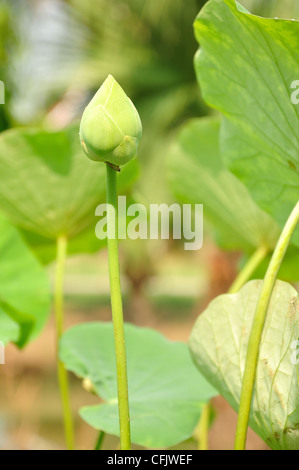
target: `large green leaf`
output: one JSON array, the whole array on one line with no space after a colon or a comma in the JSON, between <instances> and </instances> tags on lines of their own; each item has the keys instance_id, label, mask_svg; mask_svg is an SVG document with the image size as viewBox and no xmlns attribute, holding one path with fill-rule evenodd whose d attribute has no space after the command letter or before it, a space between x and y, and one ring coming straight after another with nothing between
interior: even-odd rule
<instances>
[{"instance_id":1,"label":"large green leaf","mask_svg":"<svg viewBox=\"0 0 299 470\"><path fill-rule=\"evenodd\" d=\"M22 347L30 338L35 337L42 329L47 319L50 309L50 287L47 275L28 248L15 228L10 225L2 215L0 217L0 340L5 343L12 341Z\"/></svg>"},{"instance_id":2,"label":"large green leaf","mask_svg":"<svg viewBox=\"0 0 299 470\"><path fill-rule=\"evenodd\" d=\"M253 397L252 409L250 417L250 426L274 449L299 449L299 399L298 366L291 358L295 351L293 342L299 339L299 308L298 293L291 285L277 280L272 296L263 333ZM197 320L190 339L190 348L195 361L200 371L218 390L237 412L239 402L249 336L253 317L263 281L250 281L235 295L222 295L213 300L205 311Z\"/></svg>"},{"instance_id":3,"label":"large green leaf","mask_svg":"<svg viewBox=\"0 0 299 470\"><path fill-rule=\"evenodd\" d=\"M0 171L3 183L0 187L0 206L14 223L18 226L52 240L63 234L71 238L96 224L95 209L98 204L105 202L105 165L90 161L83 153L80 146L77 125L59 132L50 132L28 129L16 129L5 132L0 135ZM118 180L120 193L124 191L130 186L137 176L137 164L136 160L126 165L119 174Z\"/></svg>"},{"instance_id":4,"label":"large green leaf","mask_svg":"<svg viewBox=\"0 0 299 470\"><path fill-rule=\"evenodd\" d=\"M125 328L128 362L128 373L132 437L134 443L148 447L168 447L189 438L192 434L198 422L203 404L215 394L214 390L197 372L190 357L186 344L168 341L160 334L152 330L140 328L127 324ZM104 404L82 408L80 412L81 417L92 426L111 434L119 435L119 429L113 327L111 323L91 323L73 327L64 334L60 348L60 356L66 367L80 377L89 380L92 384L96 394L104 400Z\"/></svg>"},{"instance_id":5,"label":"large green leaf","mask_svg":"<svg viewBox=\"0 0 299 470\"><path fill-rule=\"evenodd\" d=\"M299 106L291 103L291 95L294 91L291 87L292 82L299 79L299 22L288 20L266 19L248 14L238 8L234 0L210 0L201 11L195 22L195 35L201 47L195 58L195 67L204 98L210 105L220 110L226 117L222 130L223 153L232 171L245 183L253 197L263 209L271 213L282 227L299 197ZM297 229L294 238L295 243L299 244L299 229Z\"/></svg>"},{"instance_id":6,"label":"large green leaf","mask_svg":"<svg viewBox=\"0 0 299 470\"><path fill-rule=\"evenodd\" d=\"M271 217L260 209L252 199L247 189L223 164L219 150L219 118L204 118L190 121L180 133L177 144L169 154L169 176L171 185L177 197L185 203L202 203L204 207L204 215L211 221L219 243L226 248L233 249L245 249L249 250L264 244L272 248L276 243L279 231L277 225Z\"/></svg>"}]
</instances>

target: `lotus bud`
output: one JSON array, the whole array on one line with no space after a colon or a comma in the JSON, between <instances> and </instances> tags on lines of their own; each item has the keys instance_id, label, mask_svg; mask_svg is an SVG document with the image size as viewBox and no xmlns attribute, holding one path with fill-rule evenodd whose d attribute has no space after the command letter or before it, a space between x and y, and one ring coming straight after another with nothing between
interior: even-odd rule
<instances>
[{"instance_id":1,"label":"lotus bud","mask_svg":"<svg viewBox=\"0 0 299 470\"><path fill-rule=\"evenodd\" d=\"M135 156L138 148L142 133L142 124L138 113L134 105L114 78L109 75L93 98L85 109L81 120L80 129L80 138L83 149L87 156L94 161L105 162L117 167L126 163Z\"/></svg>"}]
</instances>

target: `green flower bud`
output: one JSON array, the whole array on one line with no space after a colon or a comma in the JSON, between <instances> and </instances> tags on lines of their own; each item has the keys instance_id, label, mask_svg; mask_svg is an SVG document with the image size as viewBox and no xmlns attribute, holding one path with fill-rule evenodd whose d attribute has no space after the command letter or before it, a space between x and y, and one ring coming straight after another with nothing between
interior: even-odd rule
<instances>
[{"instance_id":1,"label":"green flower bud","mask_svg":"<svg viewBox=\"0 0 299 470\"><path fill-rule=\"evenodd\" d=\"M83 149L87 156L94 161L107 162L113 165L118 166L125 164L135 156L142 134L142 124L138 113L132 102L127 96L123 90L113 77L109 75L84 111L81 121L80 130L80 138Z\"/></svg>"}]
</instances>

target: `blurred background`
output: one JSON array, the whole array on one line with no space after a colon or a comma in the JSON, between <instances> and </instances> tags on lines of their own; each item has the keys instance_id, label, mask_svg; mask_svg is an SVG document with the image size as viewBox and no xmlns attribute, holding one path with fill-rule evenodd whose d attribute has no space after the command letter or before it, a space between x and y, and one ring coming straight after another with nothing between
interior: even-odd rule
<instances>
[{"instance_id":1,"label":"blurred background","mask_svg":"<svg viewBox=\"0 0 299 470\"><path fill-rule=\"evenodd\" d=\"M6 104L0 106L0 131L19 126L34 126L50 129L60 129L80 119L84 107L109 73L114 76L134 102L143 122L144 134L139 152L140 176L133 189L133 197L143 203L171 202L175 199L168 186L166 175L166 155L177 131L187 119L212 114L203 101L194 75L193 58L197 45L193 35L193 22L205 0L96 0L1 0L0 5L0 78L6 86ZM124 241L121 245L125 320L155 328L171 339L186 341L196 317L213 297L227 290L237 273L240 253L222 251L214 244L207 229L203 248L196 252L183 251L183 243L177 240L150 240ZM54 326L51 318L41 337L21 352L14 346L8 346L6 354L6 366L0 368L0 448L51 449L63 447L63 436L60 419L61 413L57 387L54 354ZM66 288L67 326L83 321L110 320L110 304L106 249L96 254L70 257L67 265ZM210 448L232 448L236 415L221 398L214 400L215 418L210 437ZM72 377L72 404L76 418L76 437L78 448L92 449L97 433L80 420L76 412L82 404L96 403L97 399L86 394L79 381ZM299 2L294 0L242 0L242 4L257 15L299 18ZM248 444L249 448L265 448L265 444L251 432ZM103 448L115 448L118 439L107 437ZM195 442L191 439L180 448L195 448ZM51 265L48 270L51 276L53 269Z\"/></svg>"}]
</instances>

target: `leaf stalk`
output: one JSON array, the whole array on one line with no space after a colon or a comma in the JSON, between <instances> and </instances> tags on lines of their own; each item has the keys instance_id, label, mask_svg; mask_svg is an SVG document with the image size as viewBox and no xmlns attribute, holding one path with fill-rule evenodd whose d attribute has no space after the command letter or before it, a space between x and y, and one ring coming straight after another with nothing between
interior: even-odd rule
<instances>
[{"instance_id":1,"label":"leaf stalk","mask_svg":"<svg viewBox=\"0 0 299 470\"><path fill-rule=\"evenodd\" d=\"M117 377L118 399L120 434L120 450L128 450L131 448L129 407L128 392L127 366L123 314L120 279L118 240L118 227L117 190L117 171L109 165L106 165L107 177L107 233L108 255L112 313L114 332Z\"/></svg>"},{"instance_id":2,"label":"leaf stalk","mask_svg":"<svg viewBox=\"0 0 299 470\"><path fill-rule=\"evenodd\" d=\"M70 402L68 378L67 372L63 364L59 358L59 342L64 330L64 301L63 290L64 282L65 264L67 253L67 238L64 236L60 236L57 240L56 270L54 292L55 316L56 338L56 350L57 372L60 392L63 412L64 429L66 445L68 450L74 450L74 435L72 414Z\"/></svg>"},{"instance_id":3,"label":"leaf stalk","mask_svg":"<svg viewBox=\"0 0 299 470\"><path fill-rule=\"evenodd\" d=\"M249 420L252 399L260 346L263 330L269 304L279 269L283 260L293 234L299 221L299 200L288 219L277 243L265 276L254 316L250 334L244 371L240 401L237 425L234 450L245 450L246 445L247 431Z\"/></svg>"}]
</instances>

